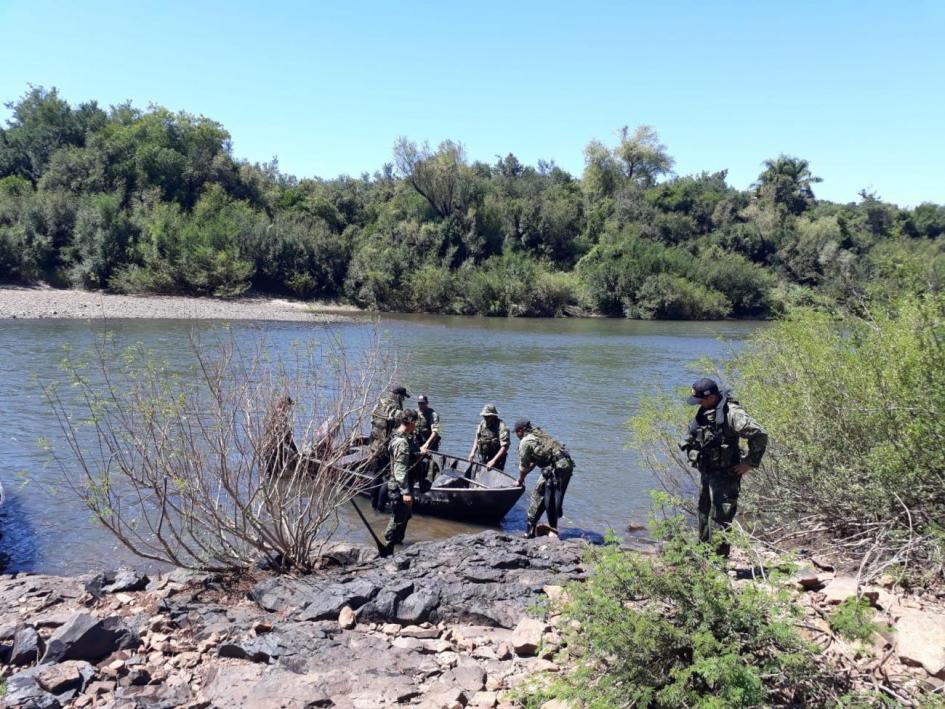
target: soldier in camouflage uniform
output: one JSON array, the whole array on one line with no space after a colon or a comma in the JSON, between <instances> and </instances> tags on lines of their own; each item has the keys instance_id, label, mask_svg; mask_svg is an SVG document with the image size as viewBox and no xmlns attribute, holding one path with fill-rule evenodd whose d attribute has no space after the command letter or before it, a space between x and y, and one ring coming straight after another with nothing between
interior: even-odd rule
<instances>
[{"instance_id":1,"label":"soldier in camouflage uniform","mask_svg":"<svg viewBox=\"0 0 945 709\"><path fill-rule=\"evenodd\" d=\"M541 479L532 491L527 513L527 538L534 538L537 522L546 510L551 533L557 536L557 522L563 511L563 500L574 469L574 463L566 447L540 428L532 426L528 419L519 419L514 426L515 434L519 439L519 454L520 468L518 484L524 487L524 481L529 472L536 467L541 469Z\"/></svg>"},{"instance_id":2,"label":"soldier in camouflage uniform","mask_svg":"<svg viewBox=\"0 0 945 709\"><path fill-rule=\"evenodd\" d=\"M419 416L414 436L418 446L423 452L432 451L438 451L441 439L440 421L438 413L429 405L427 396L420 394L417 399Z\"/></svg>"},{"instance_id":3,"label":"soldier in camouflage uniform","mask_svg":"<svg viewBox=\"0 0 945 709\"><path fill-rule=\"evenodd\" d=\"M377 403L372 413L372 425L370 437L370 446L374 455L375 477L372 482L371 486L372 507L378 511L382 511L386 505L386 498L383 481L389 464L388 449L391 434L399 423L403 408L404 398L411 398L405 387L401 385L394 385Z\"/></svg>"},{"instance_id":4,"label":"soldier in camouflage uniform","mask_svg":"<svg viewBox=\"0 0 945 709\"><path fill-rule=\"evenodd\" d=\"M468 457L469 462L474 461L474 455L478 452L480 462L491 468L504 470L508 451L510 446L510 438L508 429L504 422L499 418L495 404L486 404L481 412L482 420L477 428L475 438Z\"/></svg>"},{"instance_id":5,"label":"soldier in camouflage uniform","mask_svg":"<svg viewBox=\"0 0 945 709\"><path fill-rule=\"evenodd\" d=\"M710 542L712 521L724 530L730 527L736 513L742 475L759 466L767 445L768 437L766 432L741 406L728 391L720 392L717 383L711 379L703 378L694 383L687 403L700 406L690 426L688 433L679 447L687 453L690 464L701 473L701 490L698 505L699 530L700 540L705 543ZM727 557L730 550L728 542L717 545L717 554ZM740 438L747 439L747 453L742 453L739 443Z\"/></svg>"},{"instance_id":6,"label":"soldier in camouflage uniform","mask_svg":"<svg viewBox=\"0 0 945 709\"><path fill-rule=\"evenodd\" d=\"M385 532L385 539L389 551L393 551L394 544L402 544L409 519L412 515L413 483L411 472L417 459L419 451L413 436L419 416L415 410L407 409L402 412L400 424L392 435L388 448L391 465L387 488L392 507L392 515Z\"/></svg>"}]
</instances>

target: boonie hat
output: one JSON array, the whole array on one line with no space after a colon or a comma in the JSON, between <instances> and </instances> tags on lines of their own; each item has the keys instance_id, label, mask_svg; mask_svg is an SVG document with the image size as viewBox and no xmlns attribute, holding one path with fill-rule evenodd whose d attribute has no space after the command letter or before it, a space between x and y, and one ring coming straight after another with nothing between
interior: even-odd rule
<instances>
[{"instance_id":1,"label":"boonie hat","mask_svg":"<svg viewBox=\"0 0 945 709\"><path fill-rule=\"evenodd\" d=\"M390 392L406 398L411 398L409 393L404 386L401 385L391 386Z\"/></svg>"},{"instance_id":2,"label":"boonie hat","mask_svg":"<svg viewBox=\"0 0 945 709\"><path fill-rule=\"evenodd\" d=\"M703 399L714 394L719 394L719 389L717 384L714 380L707 378L702 378L693 383L691 396L687 397L687 404L694 405L700 404Z\"/></svg>"},{"instance_id":3,"label":"boonie hat","mask_svg":"<svg viewBox=\"0 0 945 709\"><path fill-rule=\"evenodd\" d=\"M497 410L494 404L486 404L483 408L480 414L482 416L498 416Z\"/></svg>"}]
</instances>

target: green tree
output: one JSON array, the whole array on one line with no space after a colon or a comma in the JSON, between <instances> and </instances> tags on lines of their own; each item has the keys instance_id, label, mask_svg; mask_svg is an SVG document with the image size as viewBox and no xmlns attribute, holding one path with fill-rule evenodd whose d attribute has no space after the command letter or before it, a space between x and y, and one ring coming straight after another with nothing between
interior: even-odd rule
<instances>
[{"instance_id":1,"label":"green tree","mask_svg":"<svg viewBox=\"0 0 945 709\"><path fill-rule=\"evenodd\" d=\"M812 187L815 183L821 182L822 178L813 175L807 160L782 154L775 159L764 160L764 168L754 186L759 198L770 201L781 207L789 214L800 215L813 204L815 197Z\"/></svg>"}]
</instances>

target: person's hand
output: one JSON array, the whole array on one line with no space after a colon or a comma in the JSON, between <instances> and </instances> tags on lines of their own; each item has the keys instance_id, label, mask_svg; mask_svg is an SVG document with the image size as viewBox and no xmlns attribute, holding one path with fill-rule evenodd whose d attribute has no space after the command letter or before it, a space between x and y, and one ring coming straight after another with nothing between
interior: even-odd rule
<instances>
[{"instance_id":1,"label":"person's hand","mask_svg":"<svg viewBox=\"0 0 945 709\"><path fill-rule=\"evenodd\" d=\"M520 487L524 487L524 479L520 478L517 481L517 486Z\"/></svg>"},{"instance_id":2,"label":"person's hand","mask_svg":"<svg viewBox=\"0 0 945 709\"><path fill-rule=\"evenodd\" d=\"M754 468L748 463L743 462L738 464L734 467L734 471L740 476L745 474Z\"/></svg>"},{"instance_id":3,"label":"person's hand","mask_svg":"<svg viewBox=\"0 0 945 709\"><path fill-rule=\"evenodd\" d=\"M472 463L474 459L474 455L472 454L471 453L468 457L468 462Z\"/></svg>"},{"instance_id":4,"label":"person's hand","mask_svg":"<svg viewBox=\"0 0 945 709\"><path fill-rule=\"evenodd\" d=\"M425 446L424 446L420 448L420 453L423 457L424 456L428 455L429 451L429 449Z\"/></svg>"},{"instance_id":5,"label":"person's hand","mask_svg":"<svg viewBox=\"0 0 945 709\"><path fill-rule=\"evenodd\" d=\"M412 496L409 494L403 494L402 499L403 503L407 505L412 505Z\"/></svg>"}]
</instances>

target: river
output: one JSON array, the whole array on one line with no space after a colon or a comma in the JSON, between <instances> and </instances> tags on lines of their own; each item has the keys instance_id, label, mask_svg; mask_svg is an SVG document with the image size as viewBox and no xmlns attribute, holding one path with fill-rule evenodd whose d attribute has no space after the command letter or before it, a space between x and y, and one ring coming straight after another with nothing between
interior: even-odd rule
<instances>
[{"instance_id":1,"label":"river","mask_svg":"<svg viewBox=\"0 0 945 709\"><path fill-rule=\"evenodd\" d=\"M396 344L404 364L401 379L414 395L425 392L440 415L444 434L443 451L466 456L483 403L495 403L507 424L526 416L567 444L576 463L561 527L571 534L597 535L646 517L653 479L628 446L627 420L634 414L639 401L656 387L683 388L704 372L692 369L695 359L723 362L761 324L750 322L647 322L599 319L569 320L500 319L432 316L390 316L379 321L383 341ZM37 320L0 320L0 409L4 418L0 443L0 478L8 497L0 510L0 564L5 570L68 574L115 567L124 562L144 567L101 528L63 482L63 474L38 444L43 436L60 451L65 445L52 411L41 395L40 384L63 377L60 366L66 346L76 357L91 351L104 326L101 322ZM219 323L158 320L113 320L106 325L120 342L138 343L172 363L191 359L189 331L219 328ZM360 347L372 326L361 322L327 325L314 323L241 322L230 325L236 340L251 342L263 336L284 352L329 328L353 349ZM408 528L408 541L440 537L475 529L469 525L415 517ZM527 493L503 522L505 529L523 530ZM366 531L345 513L340 534L358 541L368 541ZM515 474L515 437L507 470ZM383 530L384 516L370 518L378 531Z\"/></svg>"}]
</instances>

